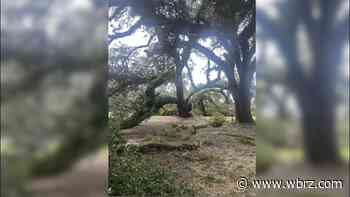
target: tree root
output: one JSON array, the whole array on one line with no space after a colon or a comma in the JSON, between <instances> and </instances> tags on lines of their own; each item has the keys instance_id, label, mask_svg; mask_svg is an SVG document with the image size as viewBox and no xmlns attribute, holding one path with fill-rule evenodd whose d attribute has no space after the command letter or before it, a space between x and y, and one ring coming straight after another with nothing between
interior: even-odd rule
<instances>
[{"instance_id":1,"label":"tree root","mask_svg":"<svg viewBox=\"0 0 350 197\"><path fill-rule=\"evenodd\" d=\"M174 151L191 151L195 150L199 148L199 146L194 144L184 144L176 145L157 143L146 143L148 144L140 145L132 145L137 147L139 152L143 153L143 154L160 152L167 151L167 152Z\"/></svg>"}]
</instances>

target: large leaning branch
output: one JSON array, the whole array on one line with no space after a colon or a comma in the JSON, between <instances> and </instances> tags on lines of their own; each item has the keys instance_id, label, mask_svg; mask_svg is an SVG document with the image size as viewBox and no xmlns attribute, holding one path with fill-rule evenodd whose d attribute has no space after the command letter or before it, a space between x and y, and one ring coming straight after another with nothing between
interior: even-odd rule
<instances>
[{"instance_id":1,"label":"large leaning branch","mask_svg":"<svg viewBox=\"0 0 350 197\"><path fill-rule=\"evenodd\" d=\"M204 85L199 86L192 91L188 96L186 100L187 100L188 103L192 98L195 95L203 91L205 91L209 89L227 89L227 84L223 83L221 82L223 81L221 81L215 80L217 81L213 81Z\"/></svg>"},{"instance_id":2,"label":"large leaning branch","mask_svg":"<svg viewBox=\"0 0 350 197\"><path fill-rule=\"evenodd\" d=\"M234 69L230 64L223 60L219 57L213 52L209 49L197 43L195 43L194 42L193 47L205 55L211 60L219 66L221 66L223 71L224 71L229 81L229 88L232 93L234 96L234 98L237 98L237 94L238 85L234 75Z\"/></svg>"},{"instance_id":3,"label":"large leaning branch","mask_svg":"<svg viewBox=\"0 0 350 197\"><path fill-rule=\"evenodd\" d=\"M161 75L157 78L151 81L148 85L145 92L142 106L138 108L136 112L133 113L130 117L125 120L122 121L120 125L120 129L126 129L131 128L138 125L139 124L144 120L150 117L159 111L164 105L169 104L175 104L177 103L177 99L176 97L157 95L155 91L157 89L156 88L169 81L173 78L174 73L172 72L168 72Z\"/></svg>"}]
</instances>

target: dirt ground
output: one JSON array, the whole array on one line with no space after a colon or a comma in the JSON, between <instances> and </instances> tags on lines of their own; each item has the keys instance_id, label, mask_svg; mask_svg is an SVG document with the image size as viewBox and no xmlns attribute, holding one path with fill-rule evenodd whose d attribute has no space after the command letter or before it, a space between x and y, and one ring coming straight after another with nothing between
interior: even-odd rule
<instances>
[{"instance_id":1,"label":"dirt ground","mask_svg":"<svg viewBox=\"0 0 350 197\"><path fill-rule=\"evenodd\" d=\"M242 176L251 177L255 176L255 155L256 151L255 140L255 126L243 126L229 124L218 128L208 127L202 127L207 124L208 120L204 118L183 119L175 117L159 117L155 116L135 128L122 131L122 134L129 144L145 144L149 143L165 144L173 147L187 145L193 145L194 149L178 149L170 151L156 151L145 153L145 157L150 157L158 161L165 166L169 166L176 172L179 181L184 181L193 184L198 197L234 197L238 196L242 197L255 196L254 192L241 192L237 187L236 181ZM76 197L80 196L89 197L102 197L107 196L105 192L107 185L108 153L107 148L81 160L70 170L65 173L58 176L34 180L30 186L36 197Z\"/></svg>"},{"instance_id":2,"label":"dirt ground","mask_svg":"<svg viewBox=\"0 0 350 197\"><path fill-rule=\"evenodd\" d=\"M253 192L241 192L236 183L241 176L251 178L255 176L255 158L256 153L255 138L255 126L249 125L228 124L218 128L214 128L208 125L208 119L199 117L188 119L184 119L176 117L165 117L155 116L136 127L121 132L124 139L130 144L141 146L146 146L150 144L156 144L167 145L180 148L172 151L151 150L145 154L145 157L149 157L158 161L163 165L169 167L175 171L180 182L191 183L194 187L198 197L217 197L254 196ZM187 149L180 147L195 147Z\"/></svg>"}]
</instances>

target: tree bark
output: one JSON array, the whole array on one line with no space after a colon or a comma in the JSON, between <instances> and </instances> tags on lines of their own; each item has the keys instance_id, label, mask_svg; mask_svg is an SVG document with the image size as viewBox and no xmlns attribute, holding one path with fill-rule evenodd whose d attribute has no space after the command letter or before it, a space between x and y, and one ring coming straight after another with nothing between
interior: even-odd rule
<instances>
[{"instance_id":1,"label":"tree bark","mask_svg":"<svg viewBox=\"0 0 350 197\"><path fill-rule=\"evenodd\" d=\"M185 118L193 116L192 115L191 113L192 107L191 103L187 102L184 95L184 86L183 82L182 73L184 68L187 64L192 48L192 41L189 41L189 45L184 47L181 55L176 52L178 51L174 51L175 55L176 69L175 77L175 81L177 100L177 105L178 115Z\"/></svg>"},{"instance_id":2,"label":"tree bark","mask_svg":"<svg viewBox=\"0 0 350 197\"><path fill-rule=\"evenodd\" d=\"M239 84L238 93L237 98L235 99L236 119L238 122L243 123L253 123L254 121L252 117L251 110L251 100L250 91L249 80L247 80L245 76L240 76L242 77Z\"/></svg>"},{"instance_id":3,"label":"tree bark","mask_svg":"<svg viewBox=\"0 0 350 197\"><path fill-rule=\"evenodd\" d=\"M156 88L160 86L170 80L173 75L173 72L167 72L157 78L153 80L149 83L144 96L144 101L141 107L134 113L133 113L131 117L127 119L122 121L120 124L120 129L126 129L131 128L138 125L139 124L144 120L150 117L159 111L164 105L169 104L176 104L178 100L174 97L168 96L164 96L156 95Z\"/></svg>"},{"instance_id":4,"label":"tree bark","mask_svg":"<svg viewBox=\"0 0 350 197\"><path fill-rule=\"evenodd\" d=\"M336 131L335 110L332 101L325 95L316 93L317 89L313 94L308 93L306 94L299 95L299 103L301 104L302 116L301 120L304 137L305 156L307 160L314 164L319 164L336 163L339 161L338 148L336 136Z\"/></svg>"},{"instance_id":5,"label":"tree bark","mask_svg":"<svg viewBox=\"0 0 350 197\"><path fill-rule=\"evenodd\" d=\"M181 117L190 117L192 116L190 112L191 112L192 108L190 104L186 102L185 98L184 97L184 89L183 85L182 72L183 68L182 66L178 66L176 70L176 76L175 81L177 100L177 105L178 115Z\"/></svg>"}]
</instances>

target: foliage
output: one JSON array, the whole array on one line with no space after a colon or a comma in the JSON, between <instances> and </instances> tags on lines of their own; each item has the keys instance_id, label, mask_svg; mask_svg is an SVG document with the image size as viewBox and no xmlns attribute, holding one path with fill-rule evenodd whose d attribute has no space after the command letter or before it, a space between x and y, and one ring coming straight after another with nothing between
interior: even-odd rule
<instances>
[{"instance_id":1,"label":"foliage","mask_svg":"<svg viewBox=\"0 0 350 197\"><path fill-rule=\"evenodd\" d=\"M156 163L152 160L144 158L142 154L138 152L137 148L130 146L118 146L118 149L112 149L110 161L112 165L109 177L109 194L117 196L150 196L171 196L175 197L182 196L186 197L189 196L193 196L193 191L191 187L183 183L177 183L175 180L175 174L169 169L163 167Z\"/></svg>"},{"instance_id":2,"label":"foliage","mask_svg":"<svg viewBox=\"0 0 350 197\"><path fill-rule=\"evenodd\" d=\"M175 84L177 104L177 115L184 117L192 116L191 110L196 110L204 115L210 115L214 112L219 111L225 115L229 115L233 106L233 102L227 102L230 94L234 99L238 98L236 93L247 95L250 88L251 80L255 70L254 56L255 50L255 6L254 1L203 1L154 1L138 0L122 1L110 0L111 17L109 22L113 29L109 35L110 53L109 59L110 67L109 85L112 91L109 96L118 94L121 104L126 100L137 98L132 96L119 97L125 92L134 91L150 84L154 78L172 70L174 74L157 86ZM195 52L208 60L208 66L203 70L207 78L206 83L196 84L193 79L193 67L197 65L190 56ZM206 94L206 101L202 100L200 110L191 107L197 105L192 97L199 92L204 92L210 89L225 93L225 103L217 99L217 95L210 93ZM132 36L138 29L144 33L146 44L138 46L132 46L125 42L114 42L123 37ZM244 61L237 59L235 64L230 61L224 61L214 52L215 48L232 57L243 57ZM127 117L133 115L134 109L139 109L140 105L131 105L130 110L123 110ZM175 111L161 110L160 115L174 115ZM236 50L231 43L238 43L243 50ZM203 47L201 41L211 41L209 46ZM231 51L239 52L245 54L232 54ZM146 92L139 91L140 98ZM249 80L241 83L241 79ZM129 29L123 32L119 29ZM237 91L238 86L243 91ZM205 31L209 34L200 34ZM212 101L220 101L218 104ZM248 97L241 97L248 100ZM236 110L240 112L244 110Z\"/></svg>"},{"instance_id":3,"label":"foliage","mask_svg":"<svg viewBox=\"0 0 350 197\"><path fill-rule=\"evenodd\" d=\"M177 113L177 109L175 104L167 104L169 105L164 105L163 108L160 109L159 114L161 116L175 116Z\"/></svg>"},{"instance_id":4,"label":"foliage","mask_svg":"<svg viewBox=\"0 0 350 197\"><path fill-rule=\"evenodd\" d=\"M209 118L209 124L214 127L221 127L226 121L226 117L223 115L218 113L213 116Z\"/></svg>"},{"instance_id":5,"label":"foliage","mask_svg":"<svg viewBox=\"0 0 350 197\"><path fill-rule=\"evenodd\" d=\"M109 96L113 112L118 112L122 123L129 120L138 123L129 125L135 126L146 118L156 114L163 115L178 115L182 117L188 117L192 115L192 111L197 109L195 97L202 95L199 112L213 116L210 121L213 127L221 127L226 121L225 115L229 115L233 105L231 99L236 97L234 92L243 92L237 89L239 84L248 84L238 88L248 90L249 81L242 83L240 79L250 79L255 70L252 60L255 48L250 41L254 36L255 28L249 28L256 25L250 22L254 18L252 14L246 14L245 5L254 1L230 1L228 5L225 1L180 1L176 0L166 1L131 0L125 1L110 0L110 24L113 29L108 35L110 44L110 69L109 84L111 92ZM147 160L135 150L120 143L118 135L115 131L111 149L111 173L110 182L113 192L141 196L157 196L167 194L177 196L184 196L179 194L171 173L159 167L151 161ZM193 51L199 52L203 57L208 59L208 64L204 71L207 81L203 84L194 84L192 73L196 63L189 65L191 55ZM123 44L121 38L129 36L140 30L144 33L147 44L138 46L132 46L127 43ZM244 57L244 65L237 65L224 56L218 56L214 48L215 48L231 57ZM167 84L172 84L176 91L154 91L164 86L168 88ZM186 130L186 126L172 125L173 130ZM202 46L201 41L210 41L210 46ZM247 54L233 54L229 51L240 51ZM235 45L241 45L242 50L236 50ZM174 135L173 133L163 132L168 136ZM248 6L250 10L255 10L253 6ZM241 76L234 77L235 72ZM244 30L239 34L238 29Z\"/></svg>"},{"instance_id":6,"label":"foliage","mask_svg":"<svg viewBox=\"0 0 350 197\"><path fill-rule=\"evenodd\" d=\"M119 133L118 120L112 117L110 117L109 127L112 133L109 150L110 150L109 160L110 164L109 183L109 194L119 196L154 196L193 196L193 191L189 186L182 183L175 183L175 174L169 169L163 168L152 160L144 158L137 148L132 146L127 146Z\"/></svg>"},{"instance_id":7,"label":"foliage","mask_svg":"<svg viewBox=\"0 0 350 197\"><path fill-rule=\"evenodd\" d=\"M234 111L233 106L233 105L227 96L227 95L222 92L210 91L205 91L207 92L200 93L194 96L193 101L193 112L196 114L206 116L212 116L216 114L216 113L220 113L226 116L232 116Z\"/></svg>"}]
</instances>

